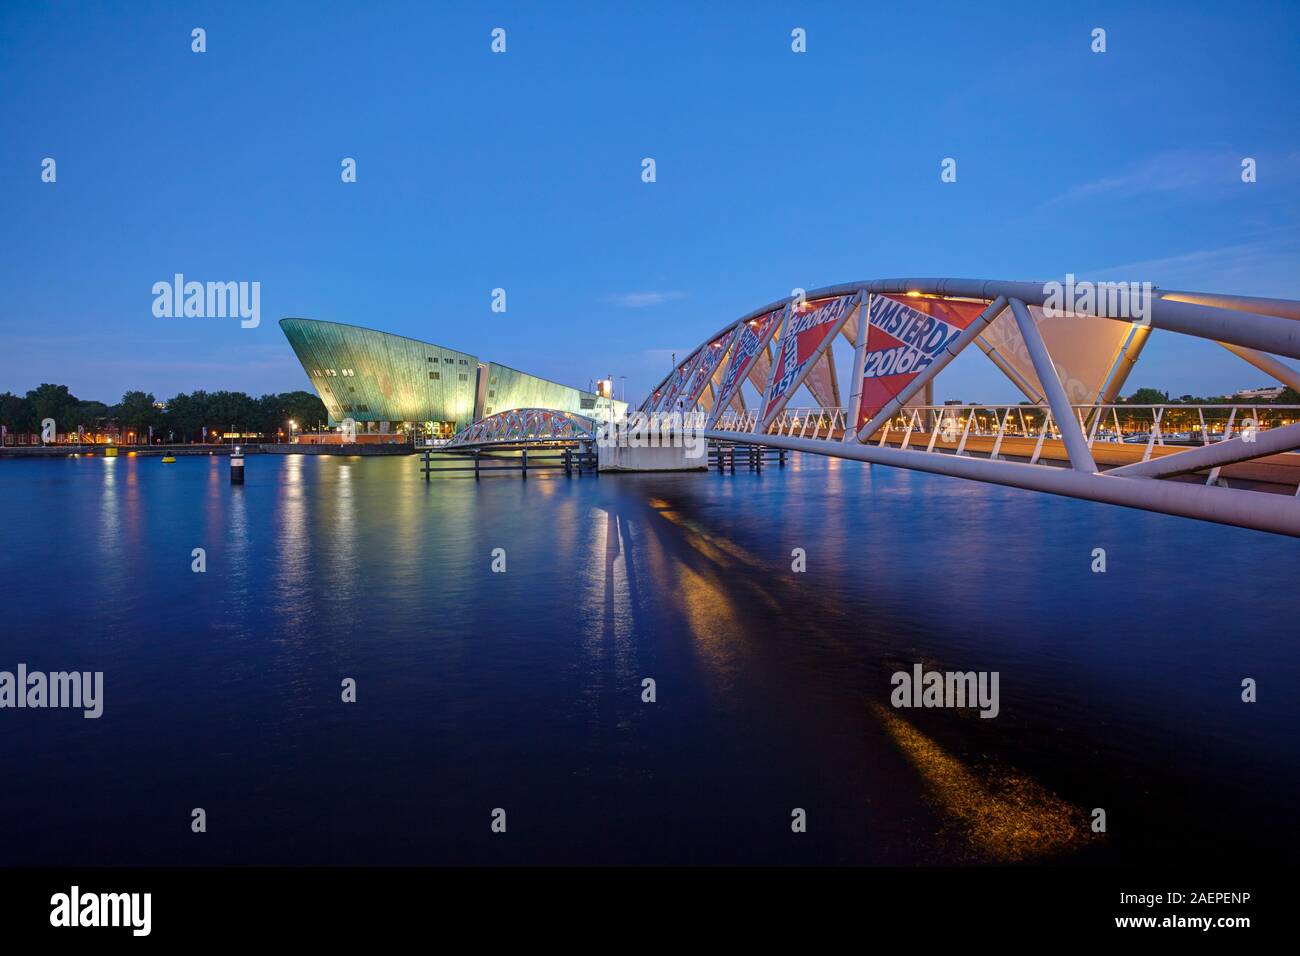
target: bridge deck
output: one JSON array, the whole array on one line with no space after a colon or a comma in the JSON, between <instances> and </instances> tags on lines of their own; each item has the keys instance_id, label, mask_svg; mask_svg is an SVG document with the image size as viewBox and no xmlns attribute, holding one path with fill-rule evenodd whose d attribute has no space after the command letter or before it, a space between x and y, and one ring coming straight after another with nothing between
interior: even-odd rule
<instances>
[{"instance_id":1,"label":"bridge deck","mask_svg":"<svg viewBox=\"0 0 1300 956\"><path fill-rule=\"evenodd\" d=\"M1220 477L1264 490L1294 493L1300 483L1300 453L1283 453L1221 467ZM1093 458L1102 470L1142 461L1147 450L1145 443L1126 443L1096 440L1091 447ZM1026 461L1031 460L1038 444L1037 437L1003 436L998 452L1000 457ZM997 442L996 436L974 435L966 437L964 452L973 457L988 458ZM1068 465L1068 457L1062 440L1044 438L1038 461ZM1157 445L1151 448L1151 458L1161 458L1190 450L1200 445ZM907 449L924 452L930 445L930 432L914 431L907 441ZM955 453L960 444L960 439L946 441L940 436L935 439L933 450L940 453ZM894 428L885 442L885 447L902 448L905 432ZM843 430L837 427L826 440L829 445L843 440ZM740 442L761 440L760 436L738 432L735 439ZM878 444L878 434L864 444ZM1203 480L1206 472L1196 472Z\"/></svg>"}]
</instances>

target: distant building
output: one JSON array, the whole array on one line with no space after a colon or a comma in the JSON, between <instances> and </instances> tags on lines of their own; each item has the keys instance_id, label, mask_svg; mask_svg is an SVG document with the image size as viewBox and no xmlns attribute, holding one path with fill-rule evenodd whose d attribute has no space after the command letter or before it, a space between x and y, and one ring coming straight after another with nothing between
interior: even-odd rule
<instances>
[{"instance_id":1,"label":"distant building","mask_svg":"<svg viewBox=\"0 0 1300 956\"><path fill-rule=\"evenodd\" d=\"M1280 397L1284 390L1283 386L1271 386L1269 387L1251 388L1239 390L1230 397L1239 399L1272 401Z\"/></svg>"},{"instance_id":2,"label":"distant building","mask_svg":"<svg viewBox=\"0 0 1300 956\"><path fill-rule=\"evenodd\" d=\"M626 403L543 379L496 363L481 361L473 355L419 340L346 324L288 317L279 324L326 408L332 426L349 418L357 423L358 431L389 434L415 429L437 438L448 437L482 417L510 409L536 407L568 411L599 419L626 409Z\"/></svg>"}]
</instances>

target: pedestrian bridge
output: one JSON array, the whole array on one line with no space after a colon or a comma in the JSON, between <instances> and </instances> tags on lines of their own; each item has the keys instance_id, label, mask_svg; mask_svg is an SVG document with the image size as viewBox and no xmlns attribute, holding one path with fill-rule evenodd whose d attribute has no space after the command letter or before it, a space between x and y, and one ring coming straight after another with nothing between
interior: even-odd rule
<instances>
[{"instance_id":1,"label":"pedestrian bridge","mask_svg":"<svg viewBox=\"0 0 1300 956\"><path fill-rule=\"evenodd\" d=\"M741 442L881 464L1300 536L1300 406L1266 401L1134 404L1117 400L1150 337L1178 335L1224 349L1293 392L1300 392L1300 372L1282 360L1300 358L1300 302L1158 289L1137 283L1077 283L1069 276L1066 284L954 279L890 279L848 283L795 294L740 315L700 341L649 394L638 410L650 419L676 414L716 442ZM1018 404L935 403L935 379L966 353L1025 396ZM814 404L796 407L795 396L811 398Z\"/></svg>"},{"instance_id":2,"label":"pedestrian bridge","mask_svg":"<svg viewBox=\"0 0 1300 956\"><path fill-rule=\"evenodd\" d=\"M503 411L481 419L459 432L442 447L448 451L507 446L542 445L559 442L593 442L596 438L597 422L593 419L570 412L541 408L524 408Z\"/></svg>"}]
</instances>

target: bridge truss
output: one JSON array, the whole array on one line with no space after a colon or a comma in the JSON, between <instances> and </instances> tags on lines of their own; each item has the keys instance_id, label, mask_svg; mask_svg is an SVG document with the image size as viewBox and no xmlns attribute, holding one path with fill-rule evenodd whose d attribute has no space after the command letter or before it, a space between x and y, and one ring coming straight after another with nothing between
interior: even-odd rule
<instances>
[{"instance_id":1,"label":"bridge truss","mask_svg":"<svg viewBox=\"0 0 1300 956\"><path fill-rule=\"evenodd\" d=\"M596 420L575 413L543 408L522 408L503 411L481 419L459 432L442 447L449 451L496 446L513 446L559 442L593 442L596 438Z\"/></svg>"},{"instance_id":2,"label":"bridge truss","mask_svg":"<svg viewBox=\"0 0 1300 956\"><path fill-rule=\"evenodd\" d=\"M705 339L660 382L639 408L646 415L680 414L714 440L747 442L976 480L1300 537L1300 414L1298 406L1273 404L1133 405L1115 401L1153 332L1213 341L1291 389L1300 392L1300 372L1281 360L1300 358L1300 302L1155 289L1105 287L1095 295L1062 299L1054 284L956 279L888 279L830 286L767 304L732 321ZM974 345L1026 396L1020 405L934 404L934 380L957 356ZM834 348L851 349L850 394L843 401ZM818 403L811 407L789 407L801 386ZM741 387L747 381L760 399L749 408Z\"/></svg>"}]
</instances>

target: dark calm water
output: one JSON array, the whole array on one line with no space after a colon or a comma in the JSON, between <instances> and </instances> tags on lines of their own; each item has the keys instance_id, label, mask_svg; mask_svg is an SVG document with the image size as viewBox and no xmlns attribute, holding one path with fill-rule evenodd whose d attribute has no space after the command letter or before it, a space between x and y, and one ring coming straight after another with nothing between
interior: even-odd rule
<instances>
[{"instance_id":1,"label":"dark calm water","mask_svg":"<svg viewBox=\"0 0 1300 956\"><path fill-rule=\"evenodd\" d=\"M104 670L105 716L93 721L69 711L0 710L0 864L403 863L923 863L1011 861L1087 863L1239 859L1252 852L1296 857L1300 587L1295 540L937 477L813 458L757 474L419 481L416 459L357 459L249 457L247 485L231 487L225 458L0 461L0 669ZM999 671L1001 714L889 708L890 674L917 661L938 669ZM1107 834L1093 837L1086 824L1093 807L1106 809ZM1259 681L1259 703L1240 702L1242 677ZM208 811L208 833L190 833L193 807ZM358 703L340 702L342 678L357 679ZM1107 549L1108 573L1089 571L1095 547ZM792 808L806 810L808 833L791 833ZM491 573L492 549L506 548L507 573ZM642 678L657 680L657 703L641 702ZM190 571L194 547L207 549L207 573ZM496 807L508 812L505 836L488 828ZM807 573L790 571L794 547L807 550Z\"/></svg>"}]
</instances>

